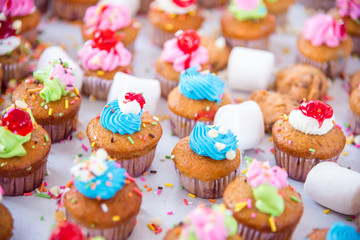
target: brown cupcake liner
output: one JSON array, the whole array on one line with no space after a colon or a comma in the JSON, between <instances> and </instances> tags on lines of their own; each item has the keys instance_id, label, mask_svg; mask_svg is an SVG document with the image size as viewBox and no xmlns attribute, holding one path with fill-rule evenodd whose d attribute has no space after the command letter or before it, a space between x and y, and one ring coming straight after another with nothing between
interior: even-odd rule
<instances>
[{"instance_id":1,"label":"brown cupcake liner","mask_svg":"<svg viewBox=\"0 0 360 240\"><path fill-rule=\"evenodd\" d=\"M161 92L161 96L167 99L167 98L169 94L173 89L177 87L178 83L177 81L174 81L167 79L161 75L157 73L156 72L155 77L156 79L160 81Z\"/></svg>"},{"instance_id":2,"label":"brown cupcake liner","mask_svg":"<svg viewBox=\"0 0 360 240\"><path fill-rule=\"evenodd\" d=\"M276 26L280 26L281 27L285 26L287 18L286 19L287 15L287 12L282 12L284 13L273 14L275 15L276 25Z\"/></svg>"},{"instance_id":3,"label":"brown cupcake liner","mask_svg":"<svg viewBox=\"0 0 360 240\"><path fill-rule=\"evenodd\" d=\"M82 230L82 231L86 237L90 238L98 236L102 236L103 237L107 240L124 240L128 238L132 231L135 225L136 219L136 215L127 221L118 225L118 226L110 228L99 229L95 228L88 228L82 225L67 211L65 211L66 217L67 222L72 222L78 225Z\"/></svg>"},{"instance_id":4,"label":"brown cupcake liner","mask_svg":"<svg viewBox=\"0 0 360 240\"><path fill-rule=\"evenodd\" d=\"M349 125L352 130L353 130L355 135L359 135L360 133L360 116L355 113L351 110L350 109L349 118Z\"/></svg>"},{"instance_id":5,"label":"brown cupcake liner","mask_svg":"<svg viewBox=\"0 0 360 240\"><path fill-rule=\"evenodd\" d=\"M152 39L153 43L158 46L163 47L164 43L168 40L172 39L175 37L175 33L174 32L170 32L157 27L153 26Z\"/></svg>"},{"instance_id":6,"label":"brown cupcake liner","mask_svg":"<svg viewBox=\"0 0 360 240\"><path fill-rule=\"evenodd\" d=\"M228 45L232 48L237 47L244 47L263 50L268 50L269 42L269 36L262 38L251 40L245 40L232 38L225 36L226 41Z\"/></svg>"},{"instance_id":7,"label":"brown cupcake liner","mask_svg":"<svg viewBox=\"0 0 360 240\"><path fill-rule=\"evenodd\" d=\"M45 11L46 13L49 3L52 0L36 0L34 1L36 6L39 11L44 13Z\"/></svg>"},{"instance_id":8,"label":"brown cupcake liner","mask_svg":"<svg viewBox=\"0 0 360 240\"><path fill-rule=\"evenodd\" d=\"M178 136L179 138L183 138L190 135L191 132L197 123L197 122L201 122L205 124L206 125L212 125L213 123L213 121L197 121L190 119L182 117L170 111L169 117L171 129L174 135Z\"/></svg>"},{"instance_id":9,"label":"brown cupcake liner","mask_svg":"<svg viewBox=\"0 0 360 240\"><path fill-rule=\"evenodd\" d=\"M21 36L25 38L27 40L33 45L37 43L38 38L38 34L37 29L35 26L34 28L29 30L25 32L21 32Z\"/></svg>"},{"instance_id":10,"label":"brown cupcake liner","mask_svg":"<svg viewBox=\"0 0 360 240\"><path fill-rule=\"evenodd\" d=\"M298 2L302 3L305 7L310 8L316 9L318 10L322 10L326 11L336 6L335 1L336 0L298 0Z\"/></svg>"},{"instance_id":11,"label":"brown cupcake liner","mask_svg":"<svg viewBox=\"0 0 360 240\"><path fill-rule=\"evenodd\" d=\"M292 228L286 231L278 232L262 232L258 230L249 227L243 224L239 223L238 228L238 235L240 235L243 239L250 240L269 240L267 239L276 240L286 240L291 239L291 237L297 225L296 225Z\"/></svg>"},{"instance_id":12,"label":"brown cupcake liner","mask_svg":"<svg viewBox=\"0 0 360 240\"><path fill-rule=\"evenodd\" d=\"M67 138L67 137L71 135L71 134L76 128L77 124L78 114L76 114L76 115L67 121L66 122L54 125L50 124L43 125L39 124L44 130L48 133L52 143L54 143Z\"/></svg>"},{"instance_id":13,"label":"brown cupcake liner","mask_svg":"<svg viewBox=\"0 0 360 240\"><path fill-rule=\"evenodd\" d=\"M90 95L100 100L106 100L108 96L109 91L113 81L112 80L104 79L100 77L92 76L84 76L83 79L82 91L87 95Z\"/></svg>"},{"instance_id":14,"label":"brown cupcake liner","mask_svg":"<svg viewBox=\"0 0 360 240\"><path fill-rule=\"evenodd\" d=\"M140 8L138 12L141 13L147 13L149 11L150 5L153 0L140 0Z\"/></svg>"},{"instance_id":15,"label":"brown cupcake liner","mask_svg":"<svg viewBox=\"0 0 360 240\"><path fill-rule=\"evenodd\" d=\"M275 145L274 148L274 152L275 156L276 164L282 168L284 168L288 174L289 177L295 180L303 182L305 181L308 174L313 167L318 164L322 162L328 161L336 163L339 157L339 155L336 156L328 159L309 159L292 156L282 151Z\"/></svg>"},{"instance_id":16,"label":"brown cupcake liner","mask_svg":"<svg viewBox=\"0 0 360 240\"><path fill-rule=\"evenodd\" d=\"M226 176L222 178L209 181L202 181L196 178L191 178L184 175L183 176L174 163L175 170L181 184L187 191L201 198L210 199L222 198L225 190L228 185L236 178L240 176L240 171L237 169Z\"/></svg>"},{"instance_id":17,"label":"brown cupcake liner","mask_svg":"<svg viewBox=\"0 0 360 240\"><path fill-rule=\"evenodd\" d=\"M0 186L2 186L6 196L14 196L23 195L24 193L33 191L36 188L40 186L44 178L46 171L46 166L47 160L46 160L44 164L38 169L29 175L21 177L16 177L12 178L10 177L0 177ZM47 155L46 157L45 155L45 159L47 159Z\"/></svg>"},{"instance_id":18,"label":"brown cupcake liner","mask_svg":"<svg viewBox=\"0 0 360 240\"><path fill-rule=\"evenodd\" d=\"M83 19L85 15L86 9L92 5L92 4L73 3L70 1L54 0L53 3L54 11L55 15L62 19L70 21L81 20Z\"/></svg>"},{"instance_id":19,"label":"brown cupcake liner","mask_svg":"<svg viewBox=\"0 0 360 240\"><path fill-rule=\"evenodd\" d=\"M14 79L19 80L27 76L29 72L30 55L25 57L24 61L11 64L2 64L3 72L3 76L2 81L3 79L3 84L7 84L10 80Z\"/></svg>"},{"instance_id":20,"label":"brown cupcake liner","mask_svg":"<svg viewBox=\"0 0 360 240\"><path fill-rule=\"evenodd\" d=\"M355 53L359 55L360 55L360 36L356 35L350 35L353 42L353 47L354 45L353 52L354 53Z\"/></svg>"},{"instance_id":21,"label":"brown cupcake liner","mask_svg":"<svg viewBox=\"0 0 360 240\"><path fill-rule=\"evenodd\" d=\"M327 62L319 62L308 58L298 51L297 50L296 58L296 62L299 63L303 63L311 65L318 68L325 73L328 77L333 78L339 76L343 73L346 68L348 60L347 58L340 58L335 60L331 60Z\"/></svg>"},{"instance_id":22,"label":"brown cupcake liner","mask_svg":"<svg viewBox=\"0 0 360 240\"><path fill-rule=\"evenodd\" d=\"M198 0L198 3L200 7L207 8L216 8L222 6L223 6L229 3L229 1L227 0L223 1L217 0Z\"/></svg>"}]
</instances>

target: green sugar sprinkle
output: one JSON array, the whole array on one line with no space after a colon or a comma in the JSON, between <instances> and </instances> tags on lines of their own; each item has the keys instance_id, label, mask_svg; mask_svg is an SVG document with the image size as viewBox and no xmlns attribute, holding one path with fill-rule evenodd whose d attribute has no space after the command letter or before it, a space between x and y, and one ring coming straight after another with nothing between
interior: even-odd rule
<instances>
[{"instance_id":1,"label":"green sugar sprinkle","mask_svg":"<svg viewBox=\"0 0 360 240\"><path fill-rule=\"evenodd\" d=\"M132 143L130 144L134 144L134 143L133 139L129 136L128 135L128 140Z\"/></svg>"},{"instance_id":2,"label":"green sugar sprinkle","mask_svg":"<svg viewBox=\"0 0 360 240\"><path fill-rule=\"evenodd\" d=\"M40 220L43 221L44 219L43 215L42 217L41 215Z\"/></svg>"},{"instance_id":3,"label":"green sugar sprinkle","mask_svg":"<svg viewBox=\"0 0 360 240\"><path fill-rule=\"evenodd\" d=\"M62 117L63 115L63 113L59 113L59 116Z\"/></svg>"},{"instance_id":4,"label":"green sugar sprinkle","mask_svg":"<svg viewBox=\"0 0 360 240\"><path fill-rule=\"evenodd\" d=\"M351 217L347 217L346 220L348 221L352 221L355 220Z\"/></svg>"},{"instance_id":5,"label":"green sugar sprinkle","mask_svg":"<svg viewBox=\"0 0 360 240\"><path fill-rule=\"evenodd\" d=\"M300 202L302 201L296 197L292 195L289 197L294 201L299 203Z\"/></svg>"},{"instance_id":6,"label":"green sugar sprinkle","mask_svg":"<svg viewBox=\"0 0 360 240\"><path fill-rule=\"evenodd\" d=\"M252 158L248 156L244 156L244 159L247 161L252 161L253 159Z\"/></svg>"},{"instance_id":7,"label":"green sugar sprinkle","mask_svg":"<svg viewBox=\"0 0 360 240\"><path fill-rule=\"evenodd\" d=\"M46 142L49 142L49 138L47 134L44 135Z\"/></svg>"},{"instance_id":8,"label":"green sugar sprinkle","mask_svg":"<svg viewBox=\"0 0 360 240\"><path fill-rule=\"evenodd\" d=\"M5 166L7 163L1 163L0 166L1 167Z\"/></svg>"},{"instance_id":9,"label":"green sugar sprinkle","mask_svg":"<svg viewBox=\"0 0 360 240\"><path fill-rule=\"evenodd\" d=\"M313 153L315 153L315 149L309 148L309 151Z\"/></svg>"},{"instance_id":10,"label":"green sugar sprinkle","mask_svg":"<svg viewBox=\"0 0 360 240\"><path fill-rule=\"evenodd\" d=\"M74 198L70 200L72 201L70 202L74 203L78 200Z\"/></svg>"},{"instance_id":11,"label":"green sugar sprinkle","mask_svg":"<svg viewBox=\"0 0 360 240\"><path fill-rule=\"evenodd\" d=\"M42 102L41 104L42 108L45 104L45 102Z\"/></svg>"},{"instance_id":12,"label":"green sugar sprinkle","mask_svg":"<svg viewBox=\"0 0 360 240\"><path fill-rule=\"evenodd\" d=\"M71 93L70 96L70 97L74 97L75 95L75 93Z\"/></svg>"},{"instance_id":13,"label":"green sugar sprinkle","mask_svg":"<svg viewBox=\"0 0 360 240\"><path fill-rule=\"evenodd\" d=\"M151 125L157 125L157 122L152 122Z\"/></svg>"},{"instance_id":14,"label":"green sugar sprinkle","mask_svg":"<svg viewBox=\"0 0 360 240\"><path fill-rule=\"evenodd\" d=\"M81 157L84 155L81 153L80 153L76 156Z\"/></svg>"},{"instance_id":15,"label":"green sugar sprinkle","mask_svg":"<svg viewBox=\"0 0 360 240\"><path fill-rule=\"evenodd\" d=\"M43 143L44 146L46 146L46 143Z\"/></svg>"},{"instance_id":16,"label":"green sugar sprinkle","mask_svg":"<svg viewBox=\"0 0 360 240\"><path fill-rule=\"evenodd\" d=\"M38 193L36 193L35 196L49 199L52 197L49 195Z\"/></svg>"},{"instance_id":17,"label":"green sugar sprinkle","mask_svg":"<svg viewBox=\"0 0 360 240\"><path fill-rule=\"evenodd\" d=\"M3 116L6 112L6 110L3 110L2 113Z\"/></svg>"},{"instance_id":18,"label":"green sugar sprinkle","mask_svg":"<svg viewBox=\"0 0 360 240\"><path fill-rule=\"evenodd\" d=\"M206 108L206 111L209 111L210 109L210 107L208 105Z\"/></svg>"},{"instance_id":19,"label":"green sugar sprinkle","mask_svg":"<svg viewBox=\"0 0 360 240\"><path fill-rule=\"evenodd\" d=\"M183 185L181 185L180 188L183 189L184 189Z\"/></svg>"},{"instance_id":20,"label":"green sugar sprinkle","mask_svg":"<svg viewBox=\"0 0 360 240\"><path fill-rule=\"evenodd\" d=\"M165 158L167 159L171 159L171 156L170 155L166 155Z\"/></svg>"},{"instance_id":21,"label":"green sugar sprinkle","mask_svg":"<svg viewBox=\"0 0 360 240\"><path fill-rule=\"evenodd\" d=\"M35 149L35 145L34 146L33 144L32 149Z\"/></svg>"}]
</instances>

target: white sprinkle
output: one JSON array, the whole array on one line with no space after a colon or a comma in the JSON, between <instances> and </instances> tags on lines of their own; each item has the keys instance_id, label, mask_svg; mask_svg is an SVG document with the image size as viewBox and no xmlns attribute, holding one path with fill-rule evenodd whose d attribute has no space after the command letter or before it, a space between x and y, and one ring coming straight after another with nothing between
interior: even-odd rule
<instances>
[{"instance_id":1,"label":"white sprinkle","mask_svg":"<svg viewBox=\"0 0 360 240\"><path fill-rule=\"evenodd\" d=\"M106 204L104 202L103 204L102 202L101 207L103 211L103 212L107 213L108 212L108 208Z\"/></svg>"},{"instance_id":2,"label":"white sprinkle","mask_svg":"<svg viewBox=\"0 0 360 240\"><path fill-rule=\"evenodd\" d=\"M155 116L153 116L153 119L157 121L159 121L159 118Z\"/></svg>"},{"instance_id":3,"label":"white sprinkle","mask_svg":"<svg viewBox=\"0 0 360 240\"><path fill-rule=\"evenodd\" d=\"M211 129L210 131L209 129L208 135L209 137L214 138L218 137L218 131L215 129Z\"/></svg>"},{"instance_id":4,"label":"white sprinkle","mask_svg":"<svg viewBox=\"0 0 360 240\"><path fill-rule=\"evenodd\" d=\"M236 155L236 152L232 150L230 150L226 152L226 157L228 160L232 160L235 159Z\"/></svg>"},{"instance_id":5,"label":"white sprinkle","mask_svg":"<svg viewBox=\"0 0 360 240\"><path fill-rule=\"evenodd\" d=\"M215 146L219 152L220 151L222 150L227 146L225 144L218 142L217 143L216 141Z\"/></svg>"},{"instance_id":6,"label":"white sprinkle","mask_svg":"<svg viewBox=\"0 0 360 240\"><path fill-rule=\"evenodd\" d=\"M228 129L224 128L226 127L220 126L218 130L219 134L222 134L223 135L228 133Z\"/></svg>"},{"instance_id":7,"label":"white sprinkle","mask_svg":"<svg viewBox=\"0 0 360 240\"><path fill-rule=\"evenodd\" d=\"M216 39L215 42L215 46L220 49L224 49L226 45L226 42L224 37L220 37Z\"/></svg>"},{"instance_id":8,"label":"white sprinkle","mask_svg":"<svg viewBox=\"0 0 360 240\"><path fill-rule=\"evenodd\" d=\"M50 188L50 193L56 197L60 196L59 195L60 190L59 186L54 186Z\"/></svg>"},{"instance_id":9,"label":"white sprinkle","mask_svg":"<svg viewBox=\"0 0 360 240\"><path fill-rule=\"evenodd\" d=\"M184 32L182 30L178 30L175 34L176 37L182 34Z\"/></svg>"},{"instance_id":10,"label":"white sprinkle","mask_svg":"<svg viewBox=\"0 0 360 240\"><path fill-rule=\"evenodd\" d=\"M47 105L46 105L44 105L44 109L46 109L47 111L48 107Z\"/></svg>"},{"instance_id":11,"label":"white sprinkle","mask_svg":"<svg viewBox=\"0 0 360 240\"><path fill-rule=\"evenodd\" d=\"M17 108L24 109L28 108L28 106L24 101L16 100L15 103L15 105Z\"/></svg>"}]
</instances>

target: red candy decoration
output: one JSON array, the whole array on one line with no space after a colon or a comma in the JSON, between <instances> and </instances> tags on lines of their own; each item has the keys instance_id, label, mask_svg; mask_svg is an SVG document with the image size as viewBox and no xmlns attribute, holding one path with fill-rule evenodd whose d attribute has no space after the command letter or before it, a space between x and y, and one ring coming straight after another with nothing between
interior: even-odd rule
<instances>
[{"instance_id":1,"label":"red candy decoration","mask_svg":"<svg viewBox=\"0 0 360 240\"><path fill-rule=\"evenodd\" d=\"M207 110L205 109L203 110L202 110L196 113L194 117L194 120L197 121L201 118L206 118L210 121L213 121L216 113L216 110L212 109Z\"/></svg>"},{"instance_id":2,"label":"red candy decoration","mask_svg":"<svg viewBox=\"0 0 360 240\"><path fill-rule=\"evenodd\" d=\"M50 237L50 240L85 240L85 238L80 228L73 224L68 222L62 222L64 223L60 223L57 228L53 231Z\"/></svg>"},{"instance_id":3,"label":"red candy decoration","mask_svg":"<svg viewBox=\"0 0 360 240\"><path fill-rule=\"evenodd\" d=\"M102 50L105 50L109 52L110 50L115 48L116 44L120 41L119 37L115 31L112 31L108 29L104 30L96 30L94 34L94 38L93 39L94 43L93 47L96 47Z\"/></svg>"},{"instance_id":4,"label":"red candy decoration","mask_svg":"<svg viewBox=\"0 0 360 240\"><path fill-rule=\"evenodd\" d=\"M142 110L145 103L146 103L144 98L142 94L139 93L137 94L133 92L129 92L125 94L125 100L122 102L126 103L129 102L136 101L138 102Z\"/></svg>"},{"instance_id":5,"label":"red candy decoration","mask_svg":"<svg viewBox=\"0 0 360 240\"><path fill-rule=\"evenodd\" d=\"M9 37L14 36L16 35L16 31L17 30L13 29L12 24L10 20L11 19L5 19L7 20L0 21L0 39L4 39Z\"/></svg>"},{"instance_id":6,"label":"red candy decoration","mask_svg":"<svg viewBox=\"0 0 360 240\"><path fill-rule=\"evenodd\" d=\"M174 3L179 6L182 7L188 7L196 3L196 0L173 0L173 4Z\"/></svg>"},{"instance_id":7,"label":"red candy decoration","mask_svg":"<svg viewBox=\"0 0 360 240\"><path fill-rule=\"evenodd\" d=\"M335 36L339 35L340 38L343 38L346 34L346 28L345 23L341 20L337 21L334 17L333 22L333 28L334 34Z\"/></svg>"},{"instance_id":8,"label":"red candy decoration","mask_svg":"<svg viewBox=\"0 0 360 240\"><path fill-rule=\"evenodd\" d=\"M186 30L177 36L178 44L179 47L181 51L182 51L186 54L190 54L189 55L185 62L185 69L189 68L190 67L191 57L192 52L196 51L199 48L200 44L200 37L195 30Z\"/></svg>"},{"instance_id":9,"label":"red candy decoration","mask_svg":"<svg viewBox=\"0 0 360 240\"><path fill-rule=\"evenodd\" d=\"M298 109L306 116L316 119L319 123L319 128L321 127L325 119L330 119L333 115L333 110L331 106L321 101L317 100L312 100L308 102L304 101L300 104L300 105Z\"/></svg>"},{"instance_id":10,"label":"red candy decoration","mask_svg":"<svg viewBox=\"0 0 360 240\"><path fill-rule=\"evenodd\" d=\"M15 134L22 135L20 136L25 136L33 131L33 123L32 123L30 115L25 111L21 109L14 108L12 109L11 109L5 113L2 119L2 126L7 127L7 129Z\"/></svg>"}]
</instances>

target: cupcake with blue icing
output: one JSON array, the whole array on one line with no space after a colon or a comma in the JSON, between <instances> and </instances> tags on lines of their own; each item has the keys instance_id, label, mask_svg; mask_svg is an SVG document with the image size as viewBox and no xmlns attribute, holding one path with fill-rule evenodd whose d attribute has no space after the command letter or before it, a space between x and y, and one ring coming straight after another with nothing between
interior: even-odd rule
<instances>
[{"instance_id":1,"label":"cupcake with blue icing","mask_svg":"<svg viewBox=\"0 0 360 240\"><path fill-rule=\"evenodd\" d=\"M91 237L100 236L110 240L126 239L131 233L135 225L137 215L140 209L142 198L142 194L133 178L129 176L124 168L121 168L117 161L109 158L107 152L103 149L99 149L88 158L82 160L77 158L75 164L70 171L73 177L71 188L65 191L62 202L66 210L66 217L67 221L77 224L82 230L86 236Z\"/></svg>"},{"instance_id":2,"label":"cupcake with blue icing","mask_svg":"<svg viewBox=\"0 0 360 240\"><path fill-rule=\"evenodd\" d=\"M106 149L110 157L117 161L120 166L126 169L131 176L136 176L140 175L149 168L154 158L156 147L162 135L162 128L157 118L155 118L146 111L142 109L146 103L144 98L141 93L127 92L124 90L119 94L119 98L110 102L103 108L102 113L90 121L87 127L87 135L91 146L94 151L100 148Z\"/></svg>"},{"instance_id":3,"label":"cupcake with blue icing","mask_svg":"<svg viewBox=\"0 0 360 240\"><path fill-rule=\"evenodd\" d=\"M182 139L178 142L172 152L175 169L181 184L188 192L202 198L214 199L222 197L227 185L239 175L240 157L240 151L237 149L238 145L235 134L222 126L208 125L198 122L189 136Z\"/></svg>"},{"instance_id":4,"label":"cupcake with blue icing","mask_svg":"<svg viewBox=\"0 0 360 240\"><path fill-rule=\"evenodd\" d=\"M168 97L168 106L170 110L170 120L172 132L178 137L183 138L190 135L197 122L201 122L208 125L213 124L214 117L218 109L224 105L231 104L231 100L225 92L225 84L219 77L214 74L207 71L203 72L199 72L197 67L191 67L181 73L178 87L177 87L171 91Z\"/></svg>"},{"instance_id":5,"label":"cupcake with blue icing","mask_svg":"<svg viewBox=\"0 0 360 240\"><path fill-rule=\"evenodd\" d=\"M355 240L360 240L360 233L357 232L355 228L352 227L341 222L335 222L330 228L320 229L314 229L312 233L308 235L306 239L309 240L346 240L350 239Z\"/></svg>"}]
</instances>

